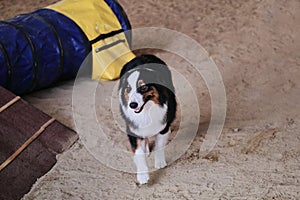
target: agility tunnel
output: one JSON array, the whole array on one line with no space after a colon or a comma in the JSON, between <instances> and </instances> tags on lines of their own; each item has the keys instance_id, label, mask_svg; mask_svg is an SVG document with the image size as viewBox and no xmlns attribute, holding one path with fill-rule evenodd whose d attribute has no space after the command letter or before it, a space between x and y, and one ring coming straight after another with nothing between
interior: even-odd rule
<instances>
[{"instance_id":1,"label":"agility tunnel","mask_svg":"<svg viewBox=\"0 0 300 200\"><path fill-rule=\"evenodd\" d=\"M124 64L135 57L130 51L131 35L123 33L131 29L130 23L123 9L116 0L66 0L28 14L23 14L13 18L0 22L0 85L18 95L20 95L40 89L49 87L60 81L74 78L87 55L92 52L92 78L95 80L112 80L118 78L121 69Z\"/></svg>"},{"instance_id":2,"label":"agility tunnel","mask_svg":"<svg viewBox=\"0 0 300 200\"><path fill-rule=\"evenodd\" d=\"M123 65L135 57L130 48L131 35L124 33L131 29L127 16L116 0L66 0L28 14L24 14L4 21L0 21L0 181L0 199L20 199L28 192L37 179L49 171L56 162L56 156L68 149L76 142L78 136L75 132L28 103L19 96L40 89L50 87L60 81L74 78L86 57L91 59L91 78L95 80L112 80L118 78Z\"/></svg>"}]
</instances>

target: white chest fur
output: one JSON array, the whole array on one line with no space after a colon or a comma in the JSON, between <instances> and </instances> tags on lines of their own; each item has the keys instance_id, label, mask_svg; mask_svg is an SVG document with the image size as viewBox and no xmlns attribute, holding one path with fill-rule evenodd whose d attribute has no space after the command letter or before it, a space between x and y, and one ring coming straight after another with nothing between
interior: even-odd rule
<instances>
[{"instance_id":1,"label":"white chest fur","mask_svg":"<svg viewBox=\"0 0 300 200\"><path fill-rule=\"evenodd\" d=\"M165 128L166 125L165 120L167 109L167 105L159 106L161 105L156 104L152 101L149 101L145 106L142 112L140 113L136 113L131 109L126 109L127 117L133 122L134 126L135 127L129 127L131 131L138 136L145 138L146 137L150 137L158 133Z\"/></svg>"}]
</instances>

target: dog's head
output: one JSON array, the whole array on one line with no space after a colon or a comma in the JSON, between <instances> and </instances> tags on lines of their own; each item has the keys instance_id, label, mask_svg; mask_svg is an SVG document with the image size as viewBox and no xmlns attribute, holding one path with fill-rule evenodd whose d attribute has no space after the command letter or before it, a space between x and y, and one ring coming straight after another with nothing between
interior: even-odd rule
<instances>
[{"instance_id":1,"label":"dog's head","mask_svg":"<svg viewBox=\"0 0 300 200\"><path fill-rule=\"evenodd\" d=\"M147 109L148 109L147 104L155 104L160 106L164 106L168 99L169 94L174 92L174 88L171 77L171 73L165 63L160 59L155 56L151 55L143 55L137 57L128 63L124 66L121 72L121 76L119 88L119 94L121 103L122 111L126 113L126 111L137 114L142 112Z\"/></svg>"}]
</instances>

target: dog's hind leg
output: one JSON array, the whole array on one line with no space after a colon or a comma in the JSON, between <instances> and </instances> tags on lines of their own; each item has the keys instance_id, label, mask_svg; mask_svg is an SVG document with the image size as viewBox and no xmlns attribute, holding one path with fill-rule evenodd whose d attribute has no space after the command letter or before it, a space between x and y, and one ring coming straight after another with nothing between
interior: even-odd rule
<instances>
[{"instance_id":1,"label":"dog's hind leg","mask_svg":"<svg viewBox=\"0 0 300 200\"><path fill-rule=\"evenodd\" d=\"M155 162L155 168L159 169L162 168L166 167L167 165L166 160L165 162L165 157L164 148L168 140L168 137L170 133L170 130L167 131L167 132L163 134L159 133L156 137L154 156Z\"/></svg>"},{"instance_id":2,"label":"dog's hind leg","mask_svg":"<svg viewBox=\"0 0 300 200\"><path fill-rule=\"evenodd\" d=\"M143 139L137 138L137 148L135 149L134 160L135 163L137 168L137 179L140 184L145 184L148 182L149 178L149 172L148 167L146 161L146 156L149 152L149 148L147 140Z\"/></svg>"}]
</instances>

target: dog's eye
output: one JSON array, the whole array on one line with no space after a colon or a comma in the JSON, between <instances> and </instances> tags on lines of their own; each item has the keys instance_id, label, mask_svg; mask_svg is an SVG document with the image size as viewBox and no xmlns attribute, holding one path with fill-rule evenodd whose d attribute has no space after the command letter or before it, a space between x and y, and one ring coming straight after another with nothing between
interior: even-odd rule
<instances>
[{"instance_id":1,"label":"dog's eye","mask_svg":"<svg viewBox=\"0 0 300 200\"><path fill-rule=\"evenodd\" d=\"M125 89L126 92L129 93L130 93L131 89L132 89L130 85L128 85Z\"/></svg>"},{"instance_id":2,"label":"dog's eye","mask_svg":"<svg viewBox=\"0 0 300 200\"><path fill-rule=\"evenodd\" d=\"M140 86L138 89L138 92L143 93L147 92L149 89L150 88L146 85L142 85L144 86Z\"/></svg>"}]
</instances>

